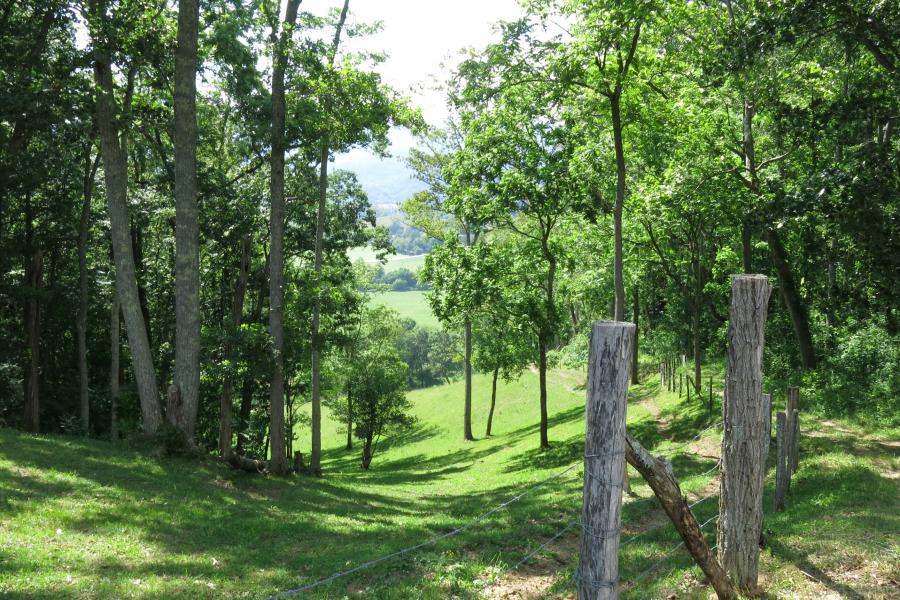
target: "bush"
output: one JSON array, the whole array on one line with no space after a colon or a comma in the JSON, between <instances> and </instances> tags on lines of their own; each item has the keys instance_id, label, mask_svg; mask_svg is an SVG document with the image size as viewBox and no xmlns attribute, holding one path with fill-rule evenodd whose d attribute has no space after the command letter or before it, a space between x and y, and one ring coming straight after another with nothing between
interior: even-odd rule
<instances>
[{"instance_id":1,"label":"bush","mask_svg":"<svg viewBox=\"0 0 900 600\"><path fill-rule=\"evenodd\" d=\"M900 338L890 335L881 324L871 323L860 326L852 324L836 332L835 339L837 345L821 363L818 369L807 378L807 384L811 389L813 402L827 413L837 415L848 415L872 419L892 425L900 424Z\"/></svg>"}]
</instances>

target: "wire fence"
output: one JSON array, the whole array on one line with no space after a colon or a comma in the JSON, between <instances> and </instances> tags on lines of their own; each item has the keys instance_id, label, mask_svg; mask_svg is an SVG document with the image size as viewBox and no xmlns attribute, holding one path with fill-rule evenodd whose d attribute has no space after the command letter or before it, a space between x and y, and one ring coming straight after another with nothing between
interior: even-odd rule
<instances>
[{"instance_id":1,"label":"wire fence","mask_svg":"<svg viewBox=\"0 0 900 600\"><path fill-rule=\"evenodd\" d=\"M544 479L489 510L482 513L460 526L416 544L359 564L351 568L337 572L308 584L279 592L268 597L268 600L277 600L297 596L318 587L329 584L337 580L386 562L436 544L443 540L458 535L479 524L491 516L507 508L514 503L572 472L584 463L580 460L571 464L564 469ZM511 568L499 572L504 573L517 570L562 537L569 531L581 527L580 519L576 518L567 523L549 538L528 553ZM667 458L671 458L698 440L709 431L721 425L720 421L701 430L696 436L674 448L668 448ZM619 545L623 547L645 535L669 525L667 522L634 535ZM709 494L690 505L691 508L718 494ZM718 461L713 467L698 476L706 475L720 466ZM484 582L481 587L486 587L496 580L496 576ZM683 542L669 551L674 552Z\"/></svg>"}]
</instances>

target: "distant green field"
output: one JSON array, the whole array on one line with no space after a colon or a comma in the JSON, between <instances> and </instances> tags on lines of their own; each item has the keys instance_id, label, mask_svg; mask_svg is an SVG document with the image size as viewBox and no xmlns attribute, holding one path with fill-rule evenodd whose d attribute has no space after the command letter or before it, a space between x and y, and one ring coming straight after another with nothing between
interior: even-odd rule
<instances>
[{"instance_id":1,"label":"distant green field","mask_svg":"<svg viewBox=\"0 0 900 600\"><path fill-rule=\"evenodd\" d=\"M424 265L425 255L392 255L387 257L387 261L384 265L385 271L393 271L401 268L405 268L416 271ZM353 248L347 252L352 263L362 259L365 263L374 265L379 262L376 257L374 252L369 248Z\"/></svg>"},{"instance_id":2,"label":"distant green field","mask_svg":"<svg viewBox=\"0 0 900 600\"><path fill-rule=\"evenodd\" d=\"M412 318L420 327L437 328L441 327L440 323L432 312L424 291L406 291L400 292L390 291L371 295L373 303L394 309L403 317Z\"/></svg>"}]
</instances>

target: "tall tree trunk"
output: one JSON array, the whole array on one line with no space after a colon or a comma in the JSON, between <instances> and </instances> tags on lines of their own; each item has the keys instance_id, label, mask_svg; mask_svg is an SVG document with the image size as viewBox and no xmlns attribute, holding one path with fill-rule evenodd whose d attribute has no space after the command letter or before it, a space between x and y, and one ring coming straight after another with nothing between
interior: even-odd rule
<instances>
[{"instance_id":1,"label":"tall tree trunk","mask_svg":"<svg viewBox=\"0 0 900 600\"><path fill-rule=\"evenodd\" d=\"M372 444L373 440L371 435L367 435L364 440L364 445L362 459L362 466L363 470L368 470L370 466L373 455L372 448Z\"/></svg>"},{"instance_id":2,"label":"tall tree trunk","mask_svg":"<svg viewBox=\"0 0 900 600\"><path fill-rule=\"evenodd\" d=\"M243 443L246 436L246 432L250 420L255 382L255 376L248 371L244 376L241 388L241 399L235 431L236 442L233 454L243 454ZM265 260L255 301L253 302L249 322L254 323L259 323L262 317L262 312L268 290L268 277L270 261L270 254L264 249Z\"/></svg>"},{"instance_id":3,"label":"tall tree trunk","mask_svg":"<svg viewBox=\"0 0 900 600\"><path fill-rule=\"evenodd\" d=\"M464 365L465 379L464 402L464 439L470 441L474 440L472 428L472 323L470 319L466 318L464 325Z\"/></svg>"},{"instance_id":4,"label":"tall tree trunk","mask_svg":"<svg viewBox=\"0 0 900 600\"><path fill-rule=\"evenodd\" d=\"M146 328L147 339L151 350L154 348L153 341L153 333L151 327L151 319L146 286L143 284L146 277L146 270L144 262L143 232L139 224L132 221L130 224L130 233L138 290L138 298L140 309Z\"/></svg>"},{"instance_id":5,"label":"tall tree trunk","mask_svg":"<svg viewBox=\"0 0 900 600\"><path fill-rule=\"evenodd\" d=\"M199 230L196 171L197 129L196 104L196 86L199 7L198 0L179 0L177 42L175 57L175 85L174 100L175 122L174 142L175 164L175 277L176 281L175 306L176 319L174 384L179 388L181 402L179 413L176 417L177 426L187 445L193 446L198 407L200 376L200 319Z\"/></svg>"},{"instance_id":6,"label":"tall tree trunk","mask_svg":"<svg viewBox=\"0 0 900 600\"><path fill-rule=\"evenodd\" d=\"M37 433L40 429L40 408L39 393L41 357L40 352L40 304L38 295L42 286L43 258L42 250L38 249L29 257L25 271L25 286L28 291L24 312L24 321L28 352L28 357L25 380L25 396L24 419L23 424L26 431Z\"/></svg>"},{"instance_id":7,"label":"tall tree trunk","mask_svg":"<svg viewBox=\"0 0 900 600\"><path fill-rule=\"evenodd\" d=\"M278 475L286 473L287 465L284 450L284 342L283 305L285 206L284 192L286 143L285 138L285 73L287 60L287 47L292 37L300 0L288 0L280 38L275 30L272 34L274 46L272 89L271 170L270 189L271 207L270 224L271 238L270 271L270 311L269 316L270 332L273 342L272 373L270 389L270 428L271 450L270 471Z\"/></svg>"},{"instance_id":8,"label":"tall tree trunk","mask_svg":"<svg viewBox=\"0 0 900 600\"><path fill-rule=\"evenodd\" d=\"M548 429L547 388L547 383L546 379L547 371L547 345L544 334L540 334L538 342L539 348L539 386L540 408L540 449L549 448Z\"/></svg>"},{"instance_id":9,"label":"tall tree trunk","mask_svg":"<svg viewBox=\"0 0 900 600\"><path fill-rule=\"evenodd\" d=\"M702 377L702 355L701 322L702 296L703 291L702 270L699 255L699 241L698 247L692 260L693 279L694 281L693 300L691 303L692 312L691 319L691 328L693 352L694 372L694 386L698 399L701 399Z\"/></svg>"},{"instance_id":10,"label":"tall tree trunk","mask_svg":"<svg viewBox=\"0 0 900 600\"><path fill-rule=\"evenodd\" d=\"M114 89L108 40L94 39L94 74L96 82L96 119L101 143L108 208L116 271L116 283L127 332L142 413L144 434L156 434L161 424L162 418L156 377L144 318L139 302L134 260L129 233L129 222L127 206L127 169L126 146L120 142L116 115ZM96 22L92 31L105 30L106 8L104 0L91 0L91 11Z\"/></svg>"},{"instance_id":11,"label":"tall tree trunk","mask_svg":"<svg viewBox=\"0 0 900 600\"><path fill-rule=\"evenodd\" d=\"M352 440L353 432L353 412L352 389L352 384L348 380L347 387L347 433L346 450L352 450L353 446Z\"/></svg>"},{"instance_id":12,"label":"tall tree trunk","mask_svg":"<svg viewBox=\"0 0 900 600\"><path fill-rule=\"evenodd\" d=\"M488 437L492 435L492 421L494 413L496 400L497 383L499 372L499 368L495 368L492 377L492 381L491 402L487 420L486 435Z\"/></svg>"},{"instance_id":13,"label":"tall tree trunk","mask_svg":"<svg viewBox=\"0 0 900 600\"><path fill-rule=\"evenodd\" d=\"M112 294L112 300L110 312L110 353L109 376L110 406L110 441L117 441L119 436L117 416L119 395L120 369L120 304L114 286Z\"/></svg>"},{"instance_id":14,"label":"tall tree trunk","mask_svg":"<svg viewBox=\"0 0 900 600\"><path fill-rule=\"evenodd\" d=\"M614 286L615 296L613 320L618 321L624 320L625 293L624 286L623 259L623 236L622 227L623 209L626 193L626 166L623 142L623 134L621 116L621 88L617 86L616 90L609 96L611 111L617 174L616 196L614 210Z\"/></svg>"},{"instance_id":15,"label":"tall tree trunk","mask_svg":"<svg viewBox=\"0 0 900 600\"><path fill-rule=\"evenodd\" d=\"M792 270L779 234L775 229L769 227L767 234L770 256L778 276L778 285L782 299L788 311L797 340L802 368L807 369L814 369L816 365L816 357L810 331L808 317L805 305L797 289Z\"/></svg>"},{"instance_id":16,"label":"tall tree trunk","mask_svg":"<svg viewBox=\"0 0 900 600\"><path fill-rule=\"evenodd\" d=\"M640 308L639 295L639 287L635 284L633 288L633 322L635 326L634 342L632 356L632 361L631 384L638 385L640 381L639 370L639 334L640 330L639 323Z\"/></svg>"},{"instance_id":17,"label":"tall tree trunk","mask_svg":"<svg viewBox=\"0 0 900 600\"><path fill-rule=\"evenodd\" d=\"M90 224L92 193L96 172L99 166L100 154L98 153L92 162L90 155L91 146L89 145L85 163L85 171L82 190L83 200L79 226L78 251L79 281L79 304L76 322L76 331L78 358L80 412L82 431L84 435L89 435L90 423L89 383L86 335L88 304L88 283L87 250Z\"/></svg>"},{"instance_id":18,"label":"tall tree trunk","mask_svg":"<svg viewBox=\"0 0 900 600\"><path fill-rule=\"evenodd\" d=\"M221 455L227 459L233 448L232 422L232 398L234 382L234 365L236 358L234 339L240 329L251 264L252 237L248 234L243 238L241 260L238 277L235 287L231 310L231 329L225 342L224 355L228 368L225 373L220 401L220 417L219 448Z\"/></svg>"},{"instance_id":19,"label":"tall tree trunk","mask_svg":"<svg viewBox=\"0 0 900 600\"><path fill-rule=\"evenodd\" d=\"M316 224L314 268L319 290L316 294L313 302L311 343L312 349L311 364L312 386L312 445L310 463L310 472L316 475L321 475L321 347L319 334L321 306L321 282L325 220L328 180L329 137L327 129L322 134L320 157L319 193ZM346 19L350 0L345 0L336 28L329 56L329 74L333 72L335 60L340 41L341 33ZM328 91L323 102L326 123L331 117L331 95Z\"/></svg>"},{"instance_id":20,"label":"tall tree trunk","mask_svg":"<svg viewBox=\"0 0 900 600\"><path fill-rule=\"evenodd\" d=\"M320 322L322 284L321 280L323 256L323 241L328 179L328 160L329 154L327 134L323 139L320 156L319 193L316 224L314 268L317 283L315 296L312 309L311 330L311 345L312 349L311 364L311 401L312 405L311 410L311 440L312 444L310 462L310 472L315 475L321 475L321 373Z\"/></svg>"},{"instance_id":21,"label":"tall tree trunk","mask_svg":"<svg viewBox=\"0 0 900 600\"><path fill-rule=\"evenodd\" d=\"M237 426L234 433L237 439L233 454L243 454L243 443L246 431L249 424L251 414L253 393L254 389L253 377L250 373L244 375L241 391L241 401L238 414Z\"/></svg>"}]
</instances>

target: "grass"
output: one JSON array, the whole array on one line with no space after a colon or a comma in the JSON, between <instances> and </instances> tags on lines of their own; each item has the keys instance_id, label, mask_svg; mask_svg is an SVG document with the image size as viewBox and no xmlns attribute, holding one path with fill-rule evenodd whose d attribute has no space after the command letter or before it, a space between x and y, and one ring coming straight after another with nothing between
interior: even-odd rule
<instances>
[{"instance_id":1,"label":"grass","mask_svg":"<svg viewBox=\"0 0 900 600\"><path fill-rule=\"evenodd\" d=\"M431 309L424 291L389 291L371 295L374 304L386 306L396 311L403 317L411 318L421 327L439 329L441 325Z\"/></svg>"},{"instance_id":2,"label":"grass","mask_svg":"<svg viewBox=\"0 0 900 600\"><path fill-rule=\"evenodd\" d=\"M383 266L385 271L388 272L404 268L414 271L418 271L424 264L425 257L424 253L419 255L391 255L386 257L386 261ZM376 257L375 252L370 248L353 248L347 252L352 263L361 260L368 264L373 264L380 263Z\"/></svg>"},{"instance_id":3,"label":"grass","mask_svg":"<svg viewBox=\"0 0 900 600\"><path fill-rule=\"evenodd\" d=\"M462 442L461 382L410 393L418 422L411 431L382 441L370 472L359 470L359 450L344 451L345 434L327 418L323 434L325 477L279 479L230 471L212 460L203 462L151 457L132 448L62 436L36 436L0 429L0 595L16 598L255 598L298 586L449 531L581 459L583 432L584 374L577 371L553 371L550 376L550 451L538 451L536 375L527 371L519 381L501 385L492 438ZM885 597L880 590L896 591L898 507L896 446L844 423L818 424L807 418L803 426L818 432L803 437L801 467L796 477L787 512L766 517L768 545L762 556L763 579L774 592L790 597L817 598L834 589L842 597ZM509 567L577 516L580 508L580 467L524 497L461 534L300 595L304 598L475 598L504 586L514 589L541 576L565 595L576 560L577 533L570 533L517 572ZM631 431L656 452L665 453L689 441L710 420L705 407L659 391L658 379L652 377L632 390L628 417ZM682 549L623 595L636 598L707 598L708 592ZM711 491L711 476L699 476L716 462L716 433L711 431L672 460L686 494L695 499ZM632 580L678 540L672 528L664 525L622 549L621 576ZM665 521L646 487L632 474L634 493L624 508L626 536ZM483 433L489 384L485 376L475 377L475 431ZM701 521L717 513L714 497L695 509Z\"/></svg>"}]
</instances>

